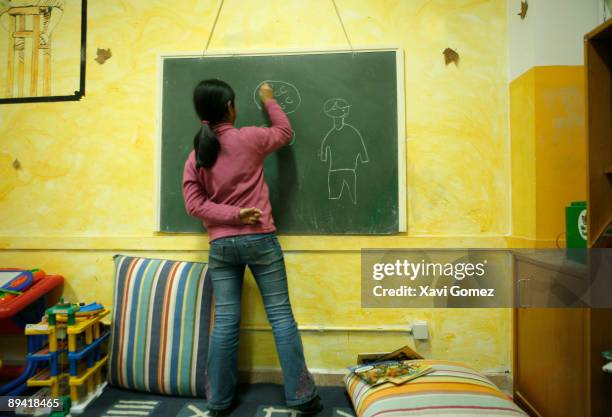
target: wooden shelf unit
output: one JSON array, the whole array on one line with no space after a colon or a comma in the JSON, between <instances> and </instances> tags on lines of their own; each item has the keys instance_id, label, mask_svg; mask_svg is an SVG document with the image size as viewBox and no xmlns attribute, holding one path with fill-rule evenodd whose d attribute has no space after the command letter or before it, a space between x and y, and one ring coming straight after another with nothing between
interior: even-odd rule
<instances>
[{"instance_id":1,"label":"wooden shelf unit","mask_svg":"<svg viewBox=\"0 0 612 417\"><path fill-rule=\"evenodd\" d=\"M584 43L585 58L586 98L587 151L588 179L587 190L588 196L588 212L587 216L588 234L588 243L590 247L609 247L611 241L602 237L612 225L612 19L608 21L586 35Z\"/></svg>"}]
</instances>

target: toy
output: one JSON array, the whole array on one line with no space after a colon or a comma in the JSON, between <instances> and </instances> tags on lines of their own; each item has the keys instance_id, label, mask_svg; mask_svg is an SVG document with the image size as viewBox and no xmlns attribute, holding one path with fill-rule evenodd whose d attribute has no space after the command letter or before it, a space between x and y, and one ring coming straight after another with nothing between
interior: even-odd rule
<instances>
[{"instance_id":1,"label":"toy","mask_svg":"<svg viewBox=\"0 0 612 417\"><path fill-rule=\"evenodd\" d=\"M11 300L22 294L21 292L17 291L8 290L4 289L0 289L0 303L6 302Z\"/></svg>"},{"instance_id":2,"label":"toy","mask_svg":"<svg viewBox=\"0 0 612 417\"><path fill-rule=\"evenodd\" d=\"M45 277L44 271L38 269L28 270L12 268L0 268L0 303L2 303L13 299L21 294L36 282Z\"/></svg>"},{"instance_id":3,"label":"toy","mask_svg":"<svg viewBox=\"0 0 612 417\"><path fill-rule=\"evenodd\" d=\"M55 304L59 300L64 280L62 276L56 275L45 275L44 271L37 269L30 270L13 268L9 269L0 269L0 341L3 335L12 334L23 335L26 324L38 322L48 306ZM12 394L17 395L26 390L26 380L34 374L35 370L26 363L8 363L4 362L0 368L0 396ZM1 357L4 349L0 349ZM31 285L27 286L32 277Z\"/></svg>"},{"instance_id":4,"label":"toy","mask_svg":"<svg viewBox=\"0 0 612 417\"><path fill-rule=\"evenodd\" d=\"M25 400L14 409L14 413L17 415L38 416L54 416L63 417L69 414L70 408L70 399L68 396L52 398L49 388L42 388ZM40 407L33 407L28 404L28 402L36 404L41 404Z\"/></svg>"},{"instance_id":5,"label":"toy","mask_svg":"<svg viewBox=\"0 0 612 417\"><path fill-rule=\"evenodd\" d=\"M45 275L44 271L37 269L29 270L10 268L0 268L0 290L9 290L22 292L32 285L35 282L43 278Z\"/></svg>"},{"instance_id":6,"label":"toy","mask_svg":"<svg viewBox=\"0 0 612 417\"><path fill-rule=\"evenodd\" d=\"M111 333L103 327L100 320L110 313L102 305L95 303L83 306L67 303L62 298L59 303L46 311L46 315L40 323L27 325L25 333L28 337L28 350L27 361L29 369L34 369L33 375L27 379L26 386L48 388L52 397L67 396L69 401L64 401L64 411L54 411L52 415L63 416L69 412L77 414L82 413L90 402L101 394L106 384L102 373L108 359L105 346ZM78 321L75 313L82 311Z\"/></svg>"},{"instance_id":7,"label":"toy","mask_svg":"<svg viewBox=\"0 0 612 417\"><path fill-rule=\"evenodd\" d=\"M50 417L64 417L70 414L70 412L72 405L71 398L68 396L62 396L61 399L63 407L63 408L64 409L51 412Z\"/></svg>"},{"instance_id":8,"label":"toy","mask_svg":"<svg viewBox=\"0 0 612 417\"><path fill-rule=\"evenodd\" d=\"M77 322L85 320L100 313L105 308L100 304L95 302L86 305L82 303L78 305L72 305L68 307L53 308L53 320L61 322L68 322L68 324L74 324Z\"/></svg>"},{"instance_id":9,"label":"toy","mask_svg":"<svg viewBox=\"0 0 612 417\"><path fill-rule=\"evenodd\" d=\"M62 297L59 303L55 306L48 309L46 312L48 319L49 324L54 325L56 324L56 320L58 315L62 316L63 315L67 316L67 320L69 325L75 324L75 312L79 310L79 306L75 304L65 303Z\"/></svg>"}]
</instances>

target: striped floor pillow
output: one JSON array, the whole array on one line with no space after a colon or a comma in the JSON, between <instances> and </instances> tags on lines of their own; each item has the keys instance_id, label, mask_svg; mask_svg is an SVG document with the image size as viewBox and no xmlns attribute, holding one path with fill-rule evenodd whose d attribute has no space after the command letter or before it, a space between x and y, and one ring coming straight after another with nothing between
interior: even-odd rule
<instances>
[{"instance_id":1,"label":"striped floor pillow","mask_svg":"<svg viewBox=\"0 0 612 417\"><path fill-rule=\"evenodd\" d=\"M345 384L358 417L486 417L528 416L519 408L486 377L477 371L459 363L429 360L416 360L433 367L434 371L404 384L396 386L390 383L372 387L352 373L345 377Z\"/></svg>"},{"instance_id":2,"label":"striped floor pillow","mask_svg":"<svg viewBox=\"0 0 612 417\"><path fill-rule=\"evenodd\" d=\"M203 263L152 259L115 255L115 280L108 376L109 383L114 386L148 392L182 396L205 397L204 375L211 327L212 301L212 285L206 277L207 265Z\"/></svg>"}]
</instances>

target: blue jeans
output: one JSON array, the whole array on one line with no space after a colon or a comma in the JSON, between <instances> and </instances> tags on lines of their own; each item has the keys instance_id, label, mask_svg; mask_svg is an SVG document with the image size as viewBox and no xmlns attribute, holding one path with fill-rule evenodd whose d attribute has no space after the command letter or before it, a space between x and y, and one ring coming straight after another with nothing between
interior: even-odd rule
<instances>
[{"instance_id":1,"label":"blue jeans","mask_svg":"<svg viewBox=\"0 0 612 417\"><path fill-rule=\"evenodd\" d=\"M223 409L229 407L235 394L238 377L237 363L239 335L241 295L245 266L249 266L263 299L264 307L274 335L276 347L283 373L285 397L288 406L295 406L309 401L317 395L316 388L305 362L302 343L292 311L289 297L283 253L275 233L237 236L217 239L211 242L208 273L212 282L215 301L214 324L207 364L207 386L208 404L210 409Z\"/></svg>"}]
</instances>

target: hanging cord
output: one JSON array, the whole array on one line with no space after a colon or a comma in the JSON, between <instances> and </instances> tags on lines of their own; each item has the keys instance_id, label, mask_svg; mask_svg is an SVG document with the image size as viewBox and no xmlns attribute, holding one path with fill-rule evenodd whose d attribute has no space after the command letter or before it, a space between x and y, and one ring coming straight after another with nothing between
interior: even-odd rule
<instances>
[{"instance_id":1,"label":"hanging cord","mask_svg":"<svg viewBox=\"0 0 612 417\"><path fill-rule=\"evenodd\" d=\"M212 28L209 34L205 48L202 55L203 56L205 55L208 49L214 33L221 11L223 7L224 3L225 0L221 0L216 16L214 20Z\"/></svg>"},{"instance_id":2,"label":"hanging cord","mask_svg":"<svg viewBox=\"0 0 612 417\"><path fill-rule=\"evenodd\" d=\"M219 17L223 7L225 0L221 0L215 19L204 49L202 56L206 54L213 36ZM333 5L341 26L346 39L352 52L355 53L352 43L350 39L342 18L336 3L335 0L331 0Z\"/></svg>"},{"instance_id":3,"label":"hanging cord","mask_svg":"<svg viewBox=\"0 0 612 417\"><path fill-rule=\"evenodd\" d=\"M346 29L342 18L338 8L335 0L332 0L333 5L338 18L343 31L350 48L353 53L355 55L355 51Z\"/></svg>"}]
</instances>

